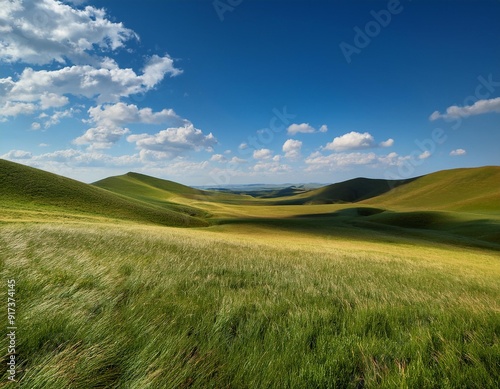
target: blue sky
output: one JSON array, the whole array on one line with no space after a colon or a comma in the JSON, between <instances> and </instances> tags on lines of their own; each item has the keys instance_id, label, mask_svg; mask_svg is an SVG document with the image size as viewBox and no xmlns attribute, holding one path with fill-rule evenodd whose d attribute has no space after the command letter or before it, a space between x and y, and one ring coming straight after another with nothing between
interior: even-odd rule
<instances>
[{"instance_id":1,"label":"blue sky","mask_svg":"<svg viewBox=\"0 0 500 389\"><path fill-rule=\"evenodd\" d=\"M443 169L500 164L500 1L317 1L251 0L163 1L99 0L93 1L7 0L0 11L0 157L87 182L134 171L193 185L222 185L248 183L322 182L329 183L361 176L379 178L407 178Z\"/></svg>"}]
</instances>

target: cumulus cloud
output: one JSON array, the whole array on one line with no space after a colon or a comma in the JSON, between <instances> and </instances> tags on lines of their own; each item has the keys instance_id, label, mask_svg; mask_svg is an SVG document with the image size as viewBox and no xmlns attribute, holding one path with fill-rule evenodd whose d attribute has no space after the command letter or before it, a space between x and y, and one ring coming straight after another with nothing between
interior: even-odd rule
<instances>
[{"instance_id":1,"label":"cumulus cloud","mask_svg":"<svg viewBox=\"0 0 500 389\"><path fill-rule=\"evenodd\" d=\"M12 150L1 156L3 159L12 160L18 160L29 159L33 157L32 153L27 151L21 150Z\"/></svg>"},{"instance_id":2,"label":"cumulus cloud","mask_svg":"<svg viewBox=\"0 0 500 389\"><path fill-rule=\"evenodd\" d=\"M377 161L377 157L375 153L362 153L358 152L354 153L334 153L326 156L319 152L314 152L304 161L308 166L307 171L321 169L332 170L338 167L342 167L360 165L367 165Z\"/></svg>"},{"instance_id":3,"label":"cumulus cloud","mask_svg":"<svg viewBox=\"0 0 500 389\"><path fill-rule=\"evenodd\" d=\"M74 143L78 145L83 145L88 144L93 149L97 149L108 148L121 139L122 136L130 133L130 129L123 127L127 124L135 123L148 124L154 124L169 123L177 125L188 122L182 119L171 109L164 109L158 112L153 112L151 108L145 108L139 109L136 105L130 104L120 103L115 104L99 105L88 110L89 116L88 122L94 123L95 127L90 128L81 136L75 139Z\"/></svg>"},{"instance_id":4,"label":"cumulus cloud","mask_svg":"<svg viewBox=\"0 0 500 389\"><path fill-rule=\"evenodd\" d=\"M72 149L65 149L52 152L34 155L30 152L22 150L12 150L0 157L10 160L17 160L23 163L26 163L32 166L43 168L50 171L59 170L57 169L63 167L93 166L91 167L106 166L130 166L135 165L141 161L137 155L110 156L110 155L94 151L88 152ZM41 148L42 147L47 145L40 144Z\"/></svg>"},{"instance_id":5,"label":"cumulus cloud","mask_svg":"<svg viewBox=\"0 0 500 389\"><path fill-rule=\"evenodd\" d=\"M390 138L385 141L379 143L380 148L381 147L385 147L384 148L393 146L394 142L395 141L391 138Z\"/></svg>"},{"instance_id":6,"label":"cumulus cloud","mask_svg":"<svg viewBox=\"0 0 500 389\"><path fill-rule=\"evenodd\" d=\"M21 62L40 65L48 64L55 61L63 64L69 61L77 64L83 60L89 61L90 52L96 49L112 51L124 46L125 41L138 37L131 29L125 28L123 24L111 22L107 17L105 10L89 6L80 10L56 0L15 0L2 2L2 9L0 13L0 58L6 62Z\"/></svg>"},{"instance_id":7,"label":"cumulus cloud","mask_svg":"<svg viewBox=\"0 0 500 389\"><path fill-rule=\"evenodd\" d=\"M89 116L91 121L101 126L116 127L120 127L126 124L132 123L155 124L159 124L168 122L179 123L185 122L171 109L164 109L155 113L151 108L148 107L140 109L134 104L127 104L120 102L115 104L101 105L92 107L88 110Z\"/></svg>"},{"instance_id":8,"label":"cumulus cloud","mask_svg":"<svg viewBox=\"0 0 500 389\"><path fill-rule=\"evenodd\" d=\"M282 147L282 151L285 153L285 157L289 159L297 159L301 156L300 155L302 144L302 142L297 140L291 139L287 139L289 140L286 140Z\"/></svg>"},{"instance_id":9,"label":"cumulus cloud","mask_svg":"<svg viewBox=\"0 0 500 389\"><path fill-rule=\"evenodd\" d=\"M221 154L215 154L211 156L210 161L219 162L224 162L228 160Z\"/></svg>"},{"instance_id":10,"label":"cumulus cloud","mask_svg":"<svg viewBox=\"0 0 500 389\"><path fill-rule=\"evenodd\" d=\"M0 110L0 115L7 116L14 116L24 112L5 112L5 104L32 104L33 109L37 108L42 110L52 107L60 107L70 102L65 95L70 95L92 99L96 99L98 103L117 102L122 98L135 94L145 93L161 81L166 74L177 75L180 71L173 66L173 60L167 56L163 57L153 56L145 66L142 74L138 75L130 68L124 69L119 67L115 61L108 59L98 67L87 65L75 65L56 70L35 70L26 67L15 82L11 77L0 79L0 104L4 103L4 108Z\"/></svg>"},{"instance_id":11,"label":"cumulus cloud","mask_svg":"<svg viewBox=\"0 0 500 389\"><path fill-rule=\"evenodd\" d=\"M419 159L426 159L430 157L431 155L431 153L427 150L425 151L419 155L418 156Z\"/></svg>"},{"instance_id":12,"label":"cumulus cloud","mask_svg":"<svg viewBox=\"0 0 500 389\"><path fill-rule=\"evenodd\" d=\"M268 159L272 157L272 151L268 149L257 149L259 150L254 150L253 154L253 158L256 159L260 160L264 159Z\"/></svg>"},{"instance_id":13,"label":"cumulus cloud","mask_svg":"<svg viewBox=\"0 0 500 389\"><path fill-rule=\"evenodd\" d=\"M47 92L40 94L40 108L41 110L45 110L51 108L56 108L64 106L68 104L69 103L69 99L65 96L58 95L54 93L45 93Z\"/></svg>"},{"instance_id":14,"label":"cumulus cloud","mask_svg":"<svg viewBox=\"0 0 500 389\"><path fill-rule=\"evenodd\" d=\"M317 130L308 123L303 123L299 124L291 124L287 129L287 134L290 135L295 135L298 133L310 133L323 132L327 132L328 129L326 125L322 125L319 130Z\"/></svg>"},{"instance_id":15,"label":"cumulus cloud","mask_svg":"<svg viewBox=\"0 0 500 389\"><path fill-rule=\"evenodd\" d=\"M279 160L267 159L269 160L260 160L250 169L254 172L263 173L280 173L289 172L292 170L291 167L285 164L281 164Z\"/></svg>"},{"instance_id":16,"label":"cumulus cloud","mask_svg":"<svg viewBox=\"0 0 500 389\"><path fill-rule=\"evenodd\" d=\"M187 124L183 126L170 128L161 131L155 134L136 134L127 136L127 141L131 143L135 143L137 148L141 151L143 157L152 157L158 159L172 158L180 155L185 152L193 150L198 151L202 149L211 150L217 141L213 134L204 135L202 131L194 127L193 124Z\"/></svg>"},{"instance_id":17,"label":"cumulus cloud","mask_svg":"<svg viewBox=\"0 0 500 389\"><path fill-rule=\"evenodd\" d=\"M447 108L445 113L441 114L438 110L432 113L429 118L432 121L439 119L456 119L461 118L493 112L500 112L500 97L491 99L483 100L477 100L474 104L467 106L460 107L458 106L451 106Z\"/></svg>"},{"instance_id":18,"label":"cumulus cloud","mask_svg":"<svg viewBox=\"0 0 500 389\"><path fill-rule=\"evenodd\" d=\"M76 138L73 142L76 145L88 145L90 150L104 149L109 148L114 144L120 140L123 136L130 133L130 130L127 128L113 127L115 128L103 127L99 126L88 129L82 136Z\"/></svg>"},{"instance_id":19,"label":"cumulus cloud","mask_svg":"<svg viewBox=\"0 0 500 389\"><path fill-rule=\"evenodd\" d=\"M0 121L4 121L6 117L14 117L23 114L27 115L32 114L37 111L37 107L35 104L24 102L18 102L6 101L0 107Z\"/></svg>"},{"instance_id":20,"label":"cumulus cloud","mask_svg":"<svg viewBox=\"0 0 500 389\"><path fill-rule=\"evenodd\" d=\"M67 110L59 111L55 111L50 115L43 115L39 116L39 119L44 119L44 128L46 129L54 125L58 124L61 120L61 119L74 117L73 116L74 114L81 111L72 108Z\"/></svg>"},{"instance_id":21,"label":"cumulus cloud","mask_svg":"<svg viewBox=\"0 0 500 389\"><path fill-rule=\"evenodd\" d=\"M315 171L319 170L328 171L334 171L338 169L360 166L380 167L397 166L401 165L411 157L407 156L401 156L394 152L392 152L386 155L378 155L372 152L367 153L359 152L352 152L348 153L344 152L340 153L335 153L328 155L324 155L318 151L311 154L305 161L307 166L306 171Z\"/></svg>"},{"instance_id":22,"label":"cumulus cloud","mask_svg":"<svg viewBox=\"0 0 500 389\"><path fill-rule=\"evenodd\" d=\"M458 149L452 150L449 155L452 156L459 156L466 155L466 150L460 148Z\"/></svg>"},{"instance_id":23,"label":"cumulus cloud","mask_svg":"<svg viewBox=\"0 0 500 389\"><path fill-rule=\"evenodd\" d=\"M326 150L339 151L357 149L364 149L369 148L377 146L372 135L367 132L363 133L355 132L354 131L343 135L339 137L335 137L333 141L328 143L324 148Z\"/></svg>"},{"instance_id":24,"label":"cumulus cloud","mask_svg":"<svg viewBox=\"0 0 500 389\"><path fill-rule=\"evenodd\" d=\"M234 164L242 164L247 163L247 160L233 156L235 157L232 157L229 161L229 163Z\"/></svg>"},{"instance_id":25,"label":"cumulus cloud","mask_svg":"<svg viewBox=\"0 0 500 389\"><path fill-rule=\"evenodd\" d=\"M334 138L332 142L327 143L327 145L322 149L329 150L338 152L340 151L353 150L366 149L378 147L389 147L393 145L394 141L393 139L389 139L378 144L376 143L374 138L371 134L367 132L363 133L353 131L340 136Z\"/></svg>"}]
</instances>

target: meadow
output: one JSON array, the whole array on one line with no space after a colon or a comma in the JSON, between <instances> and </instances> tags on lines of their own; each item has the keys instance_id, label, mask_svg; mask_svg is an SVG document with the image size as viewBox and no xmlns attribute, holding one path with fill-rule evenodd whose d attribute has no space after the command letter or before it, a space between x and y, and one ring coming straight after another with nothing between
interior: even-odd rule
<instances>
[{"instance_id":1,"label":"meadow","mask_svg":"<svg viewBox=\"0 0 500 389\"><path fill-rule=\"evenodd\" d=\"M127 178L118 198L108 189L86 186L61 178L57 182L62 191L72 185L94 201L61 201L43 186L35 195L6 190L15 179L4 174L1 178L0 252L3 301L7 300L7 279L16 279L17 384L10 384L3 370L0 385L29 388L496 388L500 379L500 262L498 234L499 219L490 202L469 212L453 209L396 207L389 211L376 197L354 204L275 205L272 199L243 198L240 204L229 194L171 191L144 177ZM0 163L9 171L16 168L15 182L39 182L38 171ZM117 200L131 202L136 208L118 213L112 208ZM166 225L163 207L172 213L173 226ZM1 343L4 367L7 360L7 338ZM139 192L130 188L146 181L149 189ZM54 183L52 176L43 176L45 184ZM99 206L102 197L112 210ZM147 218L138 210L147 207Z\"/></svg>"}]
</instances>

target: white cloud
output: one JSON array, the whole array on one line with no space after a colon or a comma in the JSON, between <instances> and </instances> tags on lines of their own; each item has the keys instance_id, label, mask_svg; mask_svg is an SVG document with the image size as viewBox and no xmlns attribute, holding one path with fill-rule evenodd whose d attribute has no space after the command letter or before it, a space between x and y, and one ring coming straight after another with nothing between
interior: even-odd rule
<instances>
[{"instance_id":1,"label":"white cloud","mask_svg":"<svg viewBox=\"0 0 500 389\"><path fill-rule=\"evenodd\" d=\"M39 130L41 128L41 124L38 122L33 122L31 125L31 129L34 130Z\"/></svg>"},{"instance_id":2,"label":"white cloud","mask_svg":"<svg viewBox=\"0 0 500 389\"><path fill-rule=\"evenodd\" d=\"M377 161L377 157L375 153L336 153L325 156L319 152L314 152L304 161L308 166L307 171L322 169L327 170L334 170L335 168L342 167L360 165L368 165Z\"/></svg>"},{"instance_id":3,"label":"white cloud","mask_svg":"<svg viewBox=\"0 0 500 389\"><path fill-rule=\"evenodd\" d=\"M79 112L81 111L77 110L71 108L71 109L66 110L62 111L56 111L51 115L44 115L40 118L45 118L44 127L46 129L50 127L59 123L61 119L73 117L74 113Z\"/></svg>"},{"instance_id":4,"label":"white cloud","mask_svg":"<svg viewBox=\"0 0 500 389\"><path fill-rule=\"evenodd\" d=\"M429 120L432 121L434 121L442 117L442 115L438 112L440 111L435 111L429 116Z\"/></svg>"},{"instance_id":5,"label":"white cloud","mask_svg":"<svg viewBox=\"0 0 500 389\"><path fill-rule=\"evenodd\" d=\"M88 121L94 123L95 127L90 128L81 136L75 139L74 143L80 145L89 144L92 149L97 149L108 148L121 139L122 136L130 133L129 129L125 128L124 125L132 123L153 124L170 123L175 125L188 122L182 119L171 109L164 109L158 112L153 112L151 108L144 108L140 109L135 105L132 104L128 105L120 102L120 103L109 105L99 105L95 107L91 107L88 111L90 117Z\"/></svg>"},{"instance_id":6,"label":"white cloud","mask_svg":"<svg viewBox=\"0 0 500 389\"><path fill-rule=\"evenodd\" d=\"M446 113L442 114L438 111L432 113L429 118L432 121L439 119L454 119L493 112L500 113L500 97L486 100L477 100L474 104L467 106L460 107L458 106L451 106L446 109Z\"/></svg>"},{"instance_id":7,"label":"white cloud","mask_svg":"<svg viewBox=\"0 0 500 389\"><path fill-rule=\"evenodd\" d=\"M371 134L367 132L361 133L353 131L334 138L332 142L327 143L323 149L337 152L351 150L369 149L370 148L382 147L384 148L393 146L394 140L390 138L378 144L376 143L374 138Z\"/></svg>"},{"instance_id":8,"label":"white cloud","mask_svg":"<svg viewBox=\"0 0 500 389\"><path fill-rule=\"evenodd\" d=\"M69 5L56 0L16 0L2 3L2 10L0 14L0 24L2 31L0 38L0 59L7 62L15 62L19 61L32 64L42 65L54 62L65 63L69 60L74 63L89 60L90 52L96 49L103 50L115 50L123 46L126 41L137 36L133 31L124 27L122 23L115 23L107 19L105 10L89 6L82 9L76 9Z\"/></svg>"},{"instance_id":9,"label":"white cloud","mask_svg":"<svg viewBox=\"0 0 500 389\"><path fill-rule=\"evenodd\" d=\"M143 73L141 81L145 85L148 90L156 86L159 82L163 80L165 74L170 74L171 78L172 77L182 74L182 70L175 68L173 61L168 55L161 57L157 55L153 55L147 62L143 69Z\"/></svg>"},{"instance_id":10,"label":"white cloud","mask_svg":"<svg viewBox=\"0 0 500 389\"><path fill-rule=\"evenodd\" d=\"M460 148L458 149L452 150L449 155L452 156L459 156L466 155L466 150Z\"/></svg>"},{"instance_id":11,"label":"white cloud","mask_svg":"<svg viewBox=\"0 0 500 389\"><path fill-rule=\"evenodd\" d=\"M211 156L210 161L219 162L225 162L227 159L221 154L215 154Z\"/></svg>"},{"instance_id":12,"label":"white cloud","mask_svg":"<svg viewBox=\"0 0 500 389\"><path fill-rule=\"evenodd\" d=\"M290 135L294 135L298 133L314 133L315 129L307 123L304 123L300 124L293 124L288 127L287 132Z\"/></svg>"},{"instance_id":13,"label":"white cloud","mask_svg":"<svg viewBox=\"0 0 500 389\"><path fill-rule=\"evenodd\" d=\"M268 149L258 149L253 152L253 158L256 159L260 160L261 159L268 159L272 157L272 151Z\"/></svg>"},{"instance_id":14,"label":"white cloud","mask_svg":"<svg viewBox=\"0 0 500 389\"><path fill-rule=\"evenodd\" d=\"M163 79L166 74L177 75L180 71L174 67L172 59L168 56L162 57L153 56L146 65L141 75L136 74L134 70L120 68L115 61L108 59L97 67L86 65L75 65L56 70L35 70L26 67L15 82L11 77L0 79L0 103L7 104L16 104L27 103L32 104L32 110L37 108L42 110L51 107L58 107L68 103L68 98L64 95L70 95L92 99L96 99L98 103L117 102L122 98L135 94L147 92ZM0 115L7 116L15 116L12 112L7 114L0 109Z\"/></svg>"},{"instance_id":15,"label":"white cloud","mask_svg":"<svg viewBox=\"0 0 500 389\"><path fill-rule=\"evenodd\" d=\"M184 121L171 109L164 109L158 112L153 112L151 108L145 108L139 109L136 105L119 102L115 104L99 105L95 107L91 107L88 111L89 115L91 121L101 126L116 127L120 127L126 124L132 123L159 124L169 122L179 124Z\"/></svg>"},{"instance_id":16,"label":"white cloud","mask_svg":"<svg viewBox=\"0 0 500 389\"><path fill-rule=\"evenodd\" d=\"M140 161L138 155L125 155L116 157L98 152L88 152L72 149L65 149L52 152L35 155L27 151L19 150L12 150L0 157L11 160L22 159L24 163L50 171L57 171L62 168L88 166L94 167L109 166L128 166L137 165Z\"/></svg>"},{"instance_id":17,"label":"white cloud","mask_svg":"<svg viewBox=\"0 0 500 389\"><path fill-rule=\"evenodd\" d=\"M425 151L418 156L419 159L426 159L430 157L431 155L431 153L427 150Z\"/></svg>"},{"instance_id":18,"label":"white cloud","mask_svg":"<svg viewBox=\"0 0 500 389\"><path fill-rule=\"evenodd\" d=\"M372 135L367 132L363 133L355 132L354 131L343 135L339 137L335 137L333 141L328 143L324 148L325 150L340 151L360 149L364 149L369 148L376 147L375 141Z\"/></svg>"},{"instance_id":19,"label":"white cloud","mask_svg":"<svg viewBox=\"0 0 500 389\"><path fill-rule=\"evenodd\" d=\"M289 159L297 159L301 156L300 155L302 144L302 142L297 140L291 139L287 139L289 140L286 140L282 147L282 151L285 153L285 157Z\"/></svg>"},{"instance_id":20,"label":"white cloud","mask_svg":"<svg viewBox=\"0 0 500 389\"><path fill-rule=\"evenodd\" d=\"M358 166L382 167L393 166L398 166L404 163L410 156L399 156L397 153L393 152L386 155L378 155L372 152L366 153L361 152L341 153L335 153L328 155L324 155L320 152L316 151L306 158L305 162L308 166L304 171L315 171L319 170L328 171L334 171L338 169L348 168Z\"/></svg>"},{"instance_id":21,"label":"white cloud","mask_svg":"<svg viewBox=\"0 0 500 389\"><path fill-rule=\"evenodd\" d=\"M12 150L7 153L1 156L1 158L10 160L29 159L33 157L32 153L27 151L21 150Z\"/></svg>"},{"instance_id":22,"label":"white cloud","mask_svg":"<svg viewBox=\"0 0 500 389\"><path fill-rule=\"evenodd\" d=\"M135 143L137 147L142 153L143 157L152 156L157 159L172 158L185 152L193 150L197 151L203 149L210 150L217 142L216 138L211 133L204 135L202 131L196 128L191 124L187 124L181 127L171 128L161 131L155 134L134 134L127 137L127 142Z\"/></svg>"},{"instance_id":23,"label":"white cloud","mask_svg":"<svg viewBox=\"0 0 500 389\"><path fill-rule=\"evenodd\" d=\"M398 166L402 165L405 161L411 158L410 156L401 156L396 153L396 152L392 152L384 156L377 156L377 158L378 162L384 166Z\"/></svg>"},{"instance_id":24,"label":"white cloud","mask_svg":"<svg viewBox=\"0 0 500 389\"><path fill-rule=\"evenodd\" d=\"M77 145L89 145L89 150L93 150L110 148L113 144L119 141L122 137L122 136L130 133L130 129L117 127L112 128L106 127L98 126L93 128L88 129L83 135L75 139L73 143Z\"/></svg>"},{"instance_id":25,"label":"white cloud","mask_svg":"<svg viewBox=\"0 0 500 389\"><path fill-rule=\"evenodd\" d=\"M41 143L37 146L42 147L47 147L50 145L46 143Z\"/></svg>"},{"instance_id":26,"label":"white cloud","mask_svg":"<svg viewBox=\"0 0 500 389\"><path fill-rule=\"evenodd\" d=\"M61 107L69 103L69 99L65 96L58 95L54 93L43 93L40 97L40 108L41 110L45 110L49 108L56 108Z\"/></svg>"},{"instance_id":27,"label":"white cloud","mask_svg":"<svg viewBox=\"0 0 500 389\"><path fill-rule=\"evenodd\" d=\"M273 174L280 173L289 172L292 170L291 167L285 164L281 164L279 161L273 160L260 160L251 168L253 172L264 173L275 173Z\"/></svg>"},{"instance_id":28,"label":"white cloud","mask_svg":"<svg viewBox=\"0 0 500 389\"><path fill-rule=\"evenodd\" d=\"M248 144L246 143L242 143L237 147L241 150L244 150L248 148Z\"/></svg>"},{"instance_id":29,"label":"white cloud","mask_svg":"<svg viewBox=\"0 0 500 389\"><path fill-rule=\"evenodd\" d=\"M24 102L6 101L0 108L0 119L3 117L14 117L22 114L27 115L33 114L37 110L37 106L35 104Z\"/></svg>"},{"instance_id":30,"label":"white cloud","mask_svg":"<svg viewBox=\"0 0 500 389\"><path fill-rule=\"evenodd\" d=\"M395 141L391 138L390 138L385 141L379 143L380 148L381 147L385 147L384 148L393 146L394 142Z\"/></svg>"},{"instance_id":31,"label":"white cloud","mask_svg":"<svg viewBox=\"0 0 500 389\"><path fill-rule=\"evenodd\" d=\"M247 163L247 160L239 158L235 156L233 157L229 160L230 165L231 164L242 164Z\"/></svg>"},{"instance_id":32,"label":"white cloud","mask_svg":"<svg viewBox=\"0 0 500 389\"><path fill-rule=\"evenodd\" d=\"M287 129L287 134L291 135L295 135L298 133L311 133L322 132L326 132L328 129L326 125L322 125L319 130L317 130L313 127L308 124L310 123L302 123L300 124L294 124L290 125Z\"/></svg>"}]
</instances>

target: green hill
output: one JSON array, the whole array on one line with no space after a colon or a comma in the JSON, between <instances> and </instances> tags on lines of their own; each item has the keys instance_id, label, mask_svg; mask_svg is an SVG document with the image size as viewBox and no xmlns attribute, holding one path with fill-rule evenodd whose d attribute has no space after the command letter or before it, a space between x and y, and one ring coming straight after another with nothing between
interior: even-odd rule
<instances>
[{"instance_id":1,"label":"green hill","mask_svg":"<svg viewBox=\"0 0 500 389\"><path fill-rule=\"evenodd\" d=\"M99 187L113 191L141 196L139 195L150 196L160 195L163 197L169 194L196 195L201 195L205 192L171 181L161 179L137 173L130 172L124 175L105 178L92 184Z\"/></svg>"},{"instance_id":2,"label":"green hill","mask_svg":"<svg viewBox=\"0 0 500 389\"><path fill-rule=\"evenodd\" d=\"M196 200L205 201L228 202L234 202L236 203L253 200L252 196L246 196L230 193L200 190L171 181L157 178L137 173L130 172L124 175L116 176L103 179L92 184L93 185L121 195L144 201L163 207L178 207L179 210L193 214L202 215L203 211L193 207L183 206L174 203L170 200L180 197Z\"/></svg>"},{"instance_id":3,"label":"green hill","mask_svg":"<svg viewBox=\"0 0 500 389\"><path fill-rule=\"evenodd\" d=\"M370 199L364 202L381 207L401 209L441 210L488 213L500 213L500 166L487 166L488 167L454 169L436 172L417 178L411 182L396 188L375 198Z\"/></svg>"},{"instance_id":4,"label":"green hill","mask_svg":"<svg viewBox=\"0 0 500 389\"><path fill-rule=\"evenodd\" d=\"M414 179L400 180L390 180L362 178L356 178L350 180L329 185L297 195L277 200L274 204L287 205L316 204L349 203L356 202L375 197L387 192L394 188L411 182Z\"/></svg>"},{"instance_id":5,"label":"green hill","mask_svg":"<svg viewBox=\"0 0 500 389\"><path fill-rule=\"evenodd\" d=\"M82 214L88 216L92 215L110 218L175 226L202 226L207 224L203 219L193 217L187 212L179 212L179 209L171 210L115 194L103 189L40 170L0 159L0 200L3 207L31 211L39 211L62 212L66 214Z\"/></svg>"}]
</instances>

